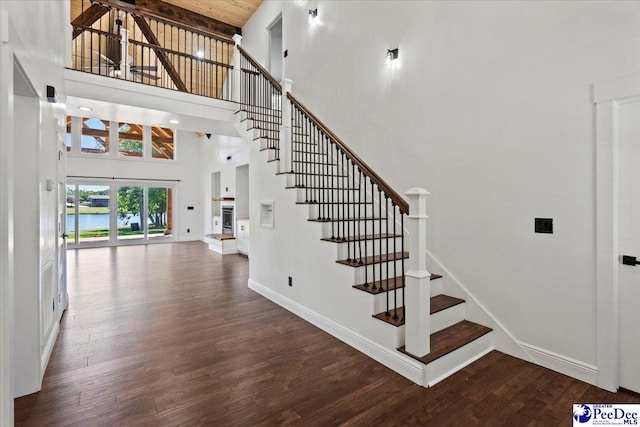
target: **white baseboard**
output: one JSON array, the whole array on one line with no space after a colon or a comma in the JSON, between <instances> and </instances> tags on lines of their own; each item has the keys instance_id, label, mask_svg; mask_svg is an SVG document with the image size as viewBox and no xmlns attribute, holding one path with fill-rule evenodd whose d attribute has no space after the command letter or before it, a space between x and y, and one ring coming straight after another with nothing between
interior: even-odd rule
<instances>
[{"instance_id":1,"label":"white baseboard","mask_svg":"<svg viewBox=\"0 0 640 427\"><path fill-rule=\"evenodd\" d=\"M423 385L424 365L396 351L385 348L374 342L348 329L286 297L281 295L249 278L248 287L263 296L349 345L419 385Z\"/></svg>"},{"instance_id":2,"label":"white baseboard","mask_svg":"<svg viewBox=\"0 0 640 427\"><path fill-rule=\"evenodd\" d=\"M562 355L528 344L520 342L520 344L538 364L552 370L580 380L593 385L597 386L598 371L596 366L590 365Z\"/></svg>"},{"instance_id":3,"label":"white baseboard","mask_svg":"<svg viewBox=\"0 0 640 427\"><path fill-rule=\"evenodd\" d=\"M47 341L44 348L41 359L41 372L40 383L41 383L45 373L47 367L60 330L60 319L54 320L54 324L50 333Z\"/></svg>"}]
</instances>

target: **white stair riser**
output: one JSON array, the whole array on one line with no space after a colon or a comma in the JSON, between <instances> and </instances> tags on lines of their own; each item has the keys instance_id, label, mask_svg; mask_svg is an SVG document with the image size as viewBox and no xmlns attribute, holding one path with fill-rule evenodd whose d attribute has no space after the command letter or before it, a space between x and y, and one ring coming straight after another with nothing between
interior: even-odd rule
<instances>
[{"instance_id":1,"label":"white stair riser","mask_svg":"<svg viewBox=\"0 0 640 427\"><path fill-rule=\"evenodd\" d=\"M302 181L302 185L309 187L310 188L301 187L289 190L296 191L298 201L312 200L325 203L336 202L362 202L361 209L364 208L364 205L371 201L371 197L361 193L358 189L351 188L350 183L346 188L334 189L326 189L316 188L321 186L329 187L331 184L324 182L315 180L310 178L308 181Z\"/></svg>"},{"instance_id":2,"label":"white stair riser","mask_svg":"<svg viewBox=\"0 0 640 427\"><path fill-rule=\"evenodd\" d=\"M487 353L493 349L492 338L492 332L490 332L462 347L440 358L435 360L427 365L426 370L425 386L432 386L458 371Z\"/></svg>"},{"instance_id":3,"label":"white stair riser","mask_svg":"<svg viewBox=\"0 0 640 427\"><path fill-rule=\"evenodd\" d=\"M328 176L324 178L325 180L326 186L333 187L344 186L348 185L347 180L351 178L344 176L336 176L330 177ZM287 187L291 187L305 183L304 182L304 177L300 175L297 176L297 180L295 174L287 174ZM287 169L291 169L289 164Z\"/></svg>"},{"instance_id":4,"label":"white stair riser","mask_svg":"<svg viewBox=\"0 0 640 427\"><path fill-rule=\"evenodd\" d=\"M326 238L330 238L333 236L338 236L338 232L337 227L340 226L339 236L342 236L346 231L347 226L349 226L349 235L358 234L365 234L365 221L366 223L366 234L379 234L381 226L380 221L368 219L370 220L349 221L341 222L335 221L333 222L334 226L332 232L332 222L319 222L322 226L322 236ZM318 215L314 212L309 212L308 219L316 219ZM383 221L382 226L382 233L386 232L386 228ZM312 209L305 205L300 205L308 208ZM361 233L357 233L359 229ZM314 209L318 207L311 207Z\"/></svg>"},{"instance_id":5,"label":"white stair riser","mask_svg":"<svg viewBox=\"0 0 640 427\"><path fill-rule=\"evenodd\" d=\"M380 254L380 245L382 245L382 253L395 252L401 252L402 244L402 238L383 238L385 239L365 240L357 242L345 243L333 243L336 247L336 259L345 259L353 257L357 258L361 256L362 257ZM360 231L364 234L364 230ZM394 250L394 242L395 244L395 251ZM371 234L369 231L367 234Z\"/></svg>"},{"instance_id":6,"label":"white stair riser","mask_svg":"<svg viewBox=\"0 0 640 427\"><path fill-rule=\"evenodd\" d=\"M431 334L435 333L462 321L465 320L465 303L461 303L431 315L430 320Z\"/></svg>"},{"instance_id":7,"label":"white stair riser","mask_svg":"<svg viewBox=\"0 0 640 427\"><path fill-rule=\"evenodd\" d=\"M392 311L394 307L402 307L402 288L396 288L396 298L394 298L393 286L391 291L387 293L386 292L374 295L372 295L374 302L373 313L375 314L383 312L386 310L387 302L386 298L388 293L389 299L389 307Z\"/></svg>"},{"instance_id":8,"label":"white stair riser","mask_svg":"<svg viewBox=\"0 0 640 427\"><path fill-rule=\"evenodd\" d=\"M316 218L320 215L325 215L329 217L338 219L343 218L355 218L359 217L368 218L379 218L379 213L377 208L370 204L360 205L350 205L330 204L321 206L320 204L309 204L309 218ZM376 226L382 226L384 231L386 228L386 223L383 210L382 215L382 221L376 220ZM354 234L354 221L348 221L350 227L349 234ZM361 229L361 233L357 233L358 229L356 223L355 234L364 234L364 224L360 225ZM389 220L389 232L393 233L393 223ZM300 202L305 202L304 197L297 200ZM400 230L399 224L396 224L396 231Z\"/></svg>"},{"instance_id":9,"label":"white stair riser","mask_svg":"<svg viewBox=\"0 0 640 427\"><path fill-rule=\"evenodd\" d=\"M442 294L443 292L443 280L444 279L440 278L439 279L431 280L430 283L430 295L431 297Z\"/></svg>"},{"instance_id":10,"label":"white stair riser","mask_svg":"<svg viewBox=\"0 0 640 427\"><path fill-rule=\"evenodd\" d=\"M386 280L387 276L387 265L389 268L389 278L394 277L394 262L384 262L382 263L366 266L356 267L344 266L344 268L349 268L354 270L354 284L360 284L365 282L365 270L367 273L367 282L379 281L381 277ZM395 269L396 275L399 276L402 274L402 261L397 259ZM380 265L382 268L382 275L380 275ZM406 267L406 258L405 260L405 269ZM373 270L375 266L375 273Z\"/></svg>"}]
</instances>

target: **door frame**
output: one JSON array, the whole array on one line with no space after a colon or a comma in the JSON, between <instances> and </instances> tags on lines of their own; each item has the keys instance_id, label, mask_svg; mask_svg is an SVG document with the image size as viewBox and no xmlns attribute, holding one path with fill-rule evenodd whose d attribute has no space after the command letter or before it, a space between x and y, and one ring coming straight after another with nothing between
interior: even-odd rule
<instances>
[{"instance_id":1,"label":"door frame","mask_svg":"<svg viewBox=\"0 0 640 427\"><path fill-rule=\"evenodd\" d=\"M597 385L614 393L619 387L619 363L620 337L619 314L619 272L620 266L619 253L619 166L618 162L619 152L619 105L640 100L640 73L594 84L594 98L596 127L596 268L596 341L598 374Z\"/></svg>"},{"instance_id":2,"label":"door frame","mask_svg":"<svg viewBox=\"0 0 640 427\"><path fill-rule=\"evenodd\" d=\"M267 45L266 54L266 58L267 70L272 74L272 63L271 59L272 53L272 49L271 45L272 43L271 36L272 30L279 20L280 24L282 33L282 39L281 43L279 56L281 61L282 67L282 75L281 77L284 82L285 74L285 69L283 53L284 51L284 27L283 14L281 11L266 27L266 31L267 35L266 40Z\"/></svg>"},{"instance_id":3,"label":"door frame","mask_svg":"<svg viewBox=\"0 0 640 427\"><path fill-rule=\"evenodd\" d=\"M84 185L89 186L94 185L108 187L110 196L109 203L112 208L110 212L109 225L109 239L97 242L79 242L79 219L77 213L77 208L74 216L76 237L73 243L67 242L69 249L76 249L97 247L120 246L146 244L166 243L178 241L177 235L178 213L176 208L178 197L178 189L177 182L173 181L169 181L146 179L141 180L131 179L116 179L67 177L66 185L80 186ZM158 187L168 188L172 190L172 204L173 208L171 214L173 227L171 236L159 237L149 239L148 232L148 225L143 221L143 238L130 240L124 239L118 239L117 232L117 189L121 186L143 187L144 205L148 208L148 189Z\"/></svg>"}]
</instances>

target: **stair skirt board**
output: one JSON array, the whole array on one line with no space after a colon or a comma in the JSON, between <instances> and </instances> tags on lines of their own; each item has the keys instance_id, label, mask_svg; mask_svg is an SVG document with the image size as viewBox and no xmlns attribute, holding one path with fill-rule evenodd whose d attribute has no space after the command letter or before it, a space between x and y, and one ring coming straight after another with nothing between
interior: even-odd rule
<instances>
[{"instance_id":1,"label":"stair skirt board","mask_svg":"<svg viewBox=\"0 0 640 427\"><path fill-rule=\"evenodd\" d=\"M393 349L386 348L346 328L286 297L279 294L249 278L248 287L254 291L342 341L380 363L419 385L425 385L425 365Z\"/></svg>"}]
</instances>

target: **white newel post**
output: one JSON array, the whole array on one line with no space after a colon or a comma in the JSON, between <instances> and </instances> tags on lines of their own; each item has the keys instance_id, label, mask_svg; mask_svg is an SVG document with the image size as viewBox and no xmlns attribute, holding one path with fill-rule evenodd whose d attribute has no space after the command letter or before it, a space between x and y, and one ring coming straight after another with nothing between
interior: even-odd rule
<instances>
[{"instance_id":1,"label":"white newel post","mask_svg":"<svg viewBox=\"0 0 640 427\"><path fill-rule=\"evenodd\" d=\"M281 105L282 111L282 123L280 129L280 172L287 172L291 171L291 103L287 97L287 93L291 92L293 81L289 79L284 79L282 83L282 101Z\"/></svg>"},{"instance_id":2,"label":"white newel post","mask_svg":"<svg viewBox=\"0 0 640 427\"><path fill-rule=\"evenodd\" d=\"M405 227L407 231L409 255L408 262L408 270L405 274L406 308L405 317L405 348L407 352L419 357L426 355L430 350L430 274L427 269L426 243L427 239L427 199L430 194L425 188L411 188L405 194L409 200L409 213Z\"/></svg>"},{"instance_id":3,"label":"white newel post","mask_svg":"<svg viewBox=\"0 0 640 427\"><path fill-rule=\"evenodd\" d=\"M240 65L240 53L237 47L241 45L242 35L236 34L232 37L235 43L234 47L232 60L233 70L230 89L231 89L231 100L239 103L240 101L241 68Z\"/></svg>"}]
</instances>

